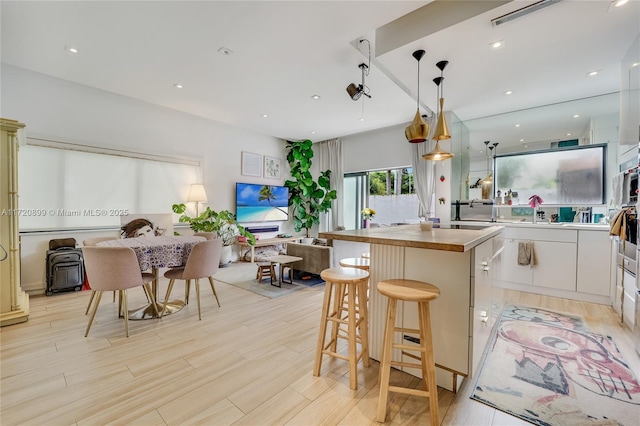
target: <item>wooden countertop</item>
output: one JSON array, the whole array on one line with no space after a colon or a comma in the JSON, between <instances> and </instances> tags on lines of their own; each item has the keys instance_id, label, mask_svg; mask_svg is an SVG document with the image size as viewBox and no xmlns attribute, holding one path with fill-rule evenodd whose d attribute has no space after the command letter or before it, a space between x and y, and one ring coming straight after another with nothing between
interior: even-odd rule
<instances>
[{"instance_id":1,"label":"wooden countertop","mask_svg":"<svg viewBox=\"0 0 640 426\"><path fill-rule=\"evenodd\" d=\"M400 246L459 252L465 252L500 233L504 227L493 225L480 229L458 229L434 228L430 231L422 231L419 224L407 225L327 232L318 233L320 238L348 241Z\"/></svg>"}]
</instances>

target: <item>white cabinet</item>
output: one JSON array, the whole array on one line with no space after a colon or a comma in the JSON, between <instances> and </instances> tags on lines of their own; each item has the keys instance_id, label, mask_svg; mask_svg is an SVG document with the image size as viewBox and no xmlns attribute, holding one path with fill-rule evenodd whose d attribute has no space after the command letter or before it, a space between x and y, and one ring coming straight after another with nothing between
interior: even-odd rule
<instances>
[{"instance_id":1,"label":"white cabinet","mask_svg":"<svg viewBox=\"0 0 640 426\"><path fill-rule=\"evenodd\" d=\"M510 283L526 287L526 291L536 291L529 286L575 291L576 287L576 251L577 231L561 229L515 228L508 227L505 231L504 249L499 268L496 272L495 279L502 283ZM529 265L518 265L518 259L519 245L528 241L533 241L535 264Z\"/></svg>"},{"instance_id":2,"label":"white cabinet","mask_svg":"<svg viewBox=\"0 0 640 426\"><path fill-rule=\"evenodd\" d=\"M472 353L470 359L471 362L470 369L472 375L477 370L479 362L489 339L491 330L495 319L491 314L492 304L492 282L494 266L494 260L493 253L498 250L494 245L498 243L497 238L486 241L475 248L474 253L471 258L473 264L471 271L471 292L472 290L470 317L471 322L470 327L471 333L470 337Z\"/></svg>"},{"instance_id":3,"label":"white cabinet","mask_svg":"<svg viewBox=\"0 0 640 426\"><path fill-rule=\"evenodd\" d=\"M611 241L608 232L583 230L579 230L578 235L577 270L577 291L597 295L608 296L610 292L611 269Z\"/></svg>"},{"instance_id":4,"label":"white cabinet","mask_svg":"<svg viewBox=\"0 0 640 426\"><path fill-rule=\"evenodd\" d=\"M494 272L494 284L500 287L560 297L565 297L605 304L613 297L619 311L622 297L619 288L615 296L615 269L612 269L612 261L615 257L608 231L608 229L569 229L561 225L546 225L542 224L524 227L506 225L504 233L504 250L502 258ZM518 265L518 256L519 244L529 241L533 242L536 264L523 266Z\"/></svg>"},{"instance_id":5,"label":"white cabinet","mask_svg":"<svg viewBox=\"0 0 640 426\"><path fill-rule=\"evenodd\" d=\"M534 241L536 264L533 268L533 286L545 287L549 288L572 291L576 290L576 243L545 241Z\"/></svg>"},{"instance_id":6,"label":"white cabinet","mask_svg":"<svg viewBox=\"0 0 640 426\"><path fill-rule=\"evenodd\" d=\"M504 243L504 248L501 259L500 266L495 270L494 277L497 281L504 281L527 285L531 285L533 281L533 271L531 265L518 265L518 249L519 243L524 240L520 240L509 238L505 238Z\"/></svg>"},{"instance_id":7,"label":"white cabinet","mask_svg":"<svg viewBox=\"0 0 640 426\"><path fill-rule=\"evenodd\" d=\"M616 266L616 282L615 291L612 295L613 301L612 299L612 304L615 311L619 314L623 311L621 308L623 299L622 295L623 293L622 286L623 272L623 268L620 266ZM630 279L630 274L626 273L625 275L625 279Z\"/></svg>"},{"instance_id":8,"label":"white cabinet","mask_svg":"<svg viewBox=\"0 0 640 426\"><path fill-rule=\"evenodd\" d=\"M625 287L623 305L623 321L631 330L635 330L636 301L637 293L636 288L634 284L628 284L625 281Z\"/></svg>"}]
</instances>

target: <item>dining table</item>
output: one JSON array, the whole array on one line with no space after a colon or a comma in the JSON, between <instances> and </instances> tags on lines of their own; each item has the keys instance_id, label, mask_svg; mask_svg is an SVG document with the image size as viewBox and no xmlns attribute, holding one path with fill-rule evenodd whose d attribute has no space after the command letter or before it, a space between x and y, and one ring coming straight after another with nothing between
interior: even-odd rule
<instances>
[{"instance_id":1,"label":"dining table","mask_svg":"<svg viewBox=\"0 0 640 426\"><path fill-rule=\"evenodd\" d=\"M151 302L144 306L129 311L129 320L140 320L157 318L156 311L161 312L165 304L158 301L158 269L163 268L179 267L185 265L192 249L196 244L207 239L199 236L141 236L141 237L117 239L104 241L95 244L101 247L129 247L135 251L141 271L152 270L156 278L152 284L152 291L156 305L156 310ZM168 301L164 316L180 311L184 306L184 302L180 300Z\"/></svg>"}]
</instances>

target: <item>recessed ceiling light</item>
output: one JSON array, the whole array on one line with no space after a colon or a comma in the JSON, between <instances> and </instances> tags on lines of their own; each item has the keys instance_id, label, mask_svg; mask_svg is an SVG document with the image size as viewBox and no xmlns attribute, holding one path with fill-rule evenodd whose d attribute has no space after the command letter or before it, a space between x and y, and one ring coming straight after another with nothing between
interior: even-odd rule
<instances>
[{"instance_id":1,"label":"recessed ceiling light","mask_svg":"<svg viewBox=\"0 0 640 426\"><path fill-rule=\"evenodd\" d=\"M366 118L362 117L358 120L362 122L366 120L364 119Z\"/></svg>"},{"instance_id":2,"label":"recessed ceiling light","mask_svg":"<svg viewBox=\"0 0 640 426\"><path fill-rule=\"evenodd\" d=\"M527 148L529 146L527 144L523 144L523 147Z\"/></svg>"},{"instance_id":3,"label":"recessed ceiling light","mask_svg":"<svg viewBox=\"0 0 640 426\"><path fill-rule=\"evenodd\" d=\"M511 90L507 90L505 93L505 95L511 95L513 92Z\"/></svg>"},{"instance_id":4,"label":"recessed ceiling light","mask_svg":"<svg viewBox=\"0 0 640 426\"><path fill-rule=\"evenodd\" d=\"M182 89L183 87L183 85L178 83L176 83L172 86L175 88Z\"/></svg>"},{"instance_id":5,"label":"recessed ceiling light","mask_svg":"<svg viewBox=\"0 0 640 426\"><path fill-rule=\"evenodd\" d=\"M580 117L579 114L575 114L574 113L573 118L579 118Z\"/></svg>"},{"instance_id":6,"label":"recessed ceiling light","mask_svg":"<svg viewBox=\"0 0 640 426\"><path fill-rule=\"evenodd\" d=\"M638 62L636 62L632 64L632 67L638 67L636 66L640 65L640 63Z\"/></svg>"},{"instance_id":7,"label":"recessed ceiling light","mask_svg":"<svg viewBox=\"0 0 640 426\"><path fill-rule=\"evenodd\" d=\"M71 46L65 46L65 50L69 52L74 54L78 54L79 52L80 51L76 48Z\"/></svg>"},{"instance_id":8,"label":"recessed ceiling light","mask_svg":"<svg viewBox=\"0 0 640 426\"><path fill-rule=\"evenodd\" d=\"M524 142L524 139L520 139L520 142Z\"/></svg>"},{"instance_id":9,"label":"recessed ceiling light","mask_svg":"<svg viewBox=\"0 0 640 426\"><path fill-rule=\"evenodd\" d=\"M319 95L315 94L310 97L315 100L318 100L322 97Z\"/></svg>"},{"instance_id":10,"label":"recessed ceiling light","mask_svg":"<svg viewBox=\"0 0 640 426\"><path fill-rule=\"evenodd\" d=\"M311 134L315 134L316 132L315 131L311 131Z\"/></svg>"},{"instance_id":11,"label":"recessed ceiling light","mask_svg":"<svg viewBox=\"0 0 640 426\"><path fill-rule=\"evenodd\" d=\"M629 1L627 0L617 0L614 5L616 7L620 7L624 5Z\"/></svg>"},{"instance_id":12,"label":"recessed ceiling light","mask_svg":"<svg viewBox=\"0 0 640 426\"><path fill-rule=\"evenodd\" d=\"M217 51L219 53L228 56L233 54L234 52L234 51L228 48L224 47L220 47Z\"/></svg>"},{"instance_id":13,"label":"recessed ceiling light","mask_svg":"<svg viewBox=\"0 0 640 426\"><path fill-rule=\"evenodd\" d=\"M566 136L571 136L571 133L567 133Z\"/></svg>"},{"instance_id":14,"label":"recessed ceiling light","mask_svg":"<svg viewBox=\"0 0 640 426\"><path fill-rule=\"evenodd\" d=\"M588 76L594 76L598 75L599 71L597 70L593 71L592 71L588 73Z\"/></svg>"},{"instance_id":15,"label":"recessed ceiling light","mask_svg":"<svg viewBox=\"0 0 640 426\"><path fill-rule=\"evenodd\" d=\"M495 49L496 49L500 48L504 46L504 40L497 40L499 41L495 41L491 43L490 42L490 46Z\"/></svg>"},{"instance_id":16,"label":"recessed ceiling light","mask_svg":"<svg viewBox=\"0 0 640 426\"><path fill-rule=\"evenodd\" d=\"M520 124L516 124L515 127L520 127Z\"/></svg>"},{"instance_id":17,"label":"recessed ceiling light","mask_svg":"<svg viewBox=\"0 0 640 426\"><path fill-rule=\"evenodd\" d=\"M269 116L266 114L262 114L263 119L264 118L267 118Z\"/></svg>"}]
</instances>

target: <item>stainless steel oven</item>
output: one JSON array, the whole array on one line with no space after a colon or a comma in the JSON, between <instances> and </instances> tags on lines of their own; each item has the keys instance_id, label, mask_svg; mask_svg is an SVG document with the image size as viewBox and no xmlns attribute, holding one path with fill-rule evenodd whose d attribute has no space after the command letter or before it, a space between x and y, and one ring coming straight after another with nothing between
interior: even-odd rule
<instances>
[{"instance_id":1,"label":"stainless steel oven","mask_svg":"<svg viewBox=\"0 0 640 426\"><path fill-rule=\"evenodd\" d=\"M637 215L635 206L630 206L626 207L627 213L625 234L626 234L624 241L621 238L618 242L618 255L628 259L633 262L633 267L635 268L629 270L635 275L636 271L635 267L635 263L637 259L638 245L638 236ZM619 266L621 260L619 257Z\"/></svg>"}]
</instances>

